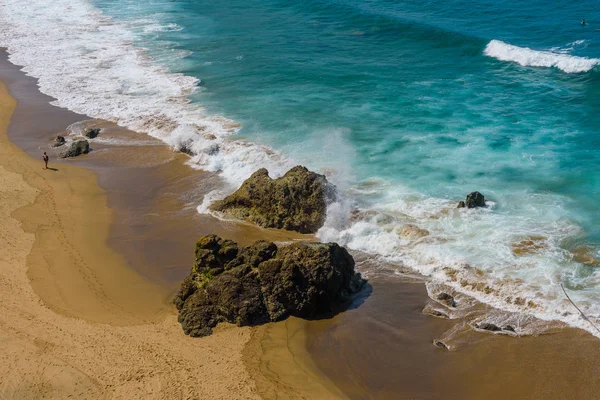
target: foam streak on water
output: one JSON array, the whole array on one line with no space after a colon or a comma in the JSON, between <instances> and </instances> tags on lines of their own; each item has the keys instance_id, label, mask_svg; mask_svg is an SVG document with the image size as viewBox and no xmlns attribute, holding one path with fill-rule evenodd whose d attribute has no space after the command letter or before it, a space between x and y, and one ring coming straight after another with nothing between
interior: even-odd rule
<instances>
[{"instance_id":1,"label":"foam streak on water","mask_svg":"<svg viewBox=\"0 0 600 400\"><path fill-rule=\"evenodd\" d=\"M429 197L384 179L358 182L340 178L339 170L332 180L341 188L339 201L329 206L327 222L317 235L323 240L336 241L353 249L364 251L386 260L406 265L438 282L444 283L501 309L532 314L544 319L560 320L590 330L589 325L576 312L561 293L559 283L565 281L580 289L572 297L593 320L600 316L600 276L595 272L580 274L581 264L573 261L573 255L563 248L563 243L581 235L581 229L567 217L565 204L569 200L555 194L519 192L511 199L505 195L501 207L490 201L488 208L477 210L456 210L454 201L445 198ZM196 103L190 102L187 96L198 90L198 78L173 73L154 63L144 51L134 46L135 36L126 26L104 15L86 0L42 0L34 2L4 0L0 9L0 45L8 48L12 63L23 66L26 73L39 79L40 90L56 99L56 105L96 118L102 118L137 131L145 132L191 154L190 166L221 173L230 191L258 168L267 166L272 176L278 176L294 164L292 160L267 147L228 138L240 128L237 124L223 117L210 115ZM598 60L521 48L492 40L485 49L485 55L530 66L556 67L566 72L586 72L597 64ZM411 239L398 235L405 224L414 224L430 232L427 236ZM147 32L178 31L179 27L171 23L164 26L156 21L148 23ZM435 101L425 101L421 113L435 114ZM464 150L485 144L477 135ZM528 159L522 163L538 170L534 160ZM324 167L326 163L312 162L310 168ZM426 135L415 135L416 142L428 139ZM208 211L206 200L198 211ZM345 147L336 143L336 155ZM209 200L225 193L212 193ZM346 153L352 155L352 147Z\"/></svg>"}]
</instances>

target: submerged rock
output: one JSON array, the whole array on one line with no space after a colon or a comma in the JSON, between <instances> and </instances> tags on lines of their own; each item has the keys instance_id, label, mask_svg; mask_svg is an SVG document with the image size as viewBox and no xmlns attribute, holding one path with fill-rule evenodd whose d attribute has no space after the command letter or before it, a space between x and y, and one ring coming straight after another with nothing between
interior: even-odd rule
<instances>
[{"instance_id":1,"label":"submerged rock","mask_svg":"<svg viewBox=\"0 0 600 400\"><path fill-rule=\"evenodd\" d=\"M54 141L53 146L54 147L59 147L65 144L65 139L63 136L57 135Z\"/></svg>"},{"instance_id":2,"label":"submerged rock","mask_svg":"<svg viewBox=\"0 0 600 400\"><path fill-rule=\"evenodd\" d=\"M485 199L483 195L481 193L477 192L473 192L469 194L468 193L465 203L466 207L469 208L485 207Z\"/></svg>"},{"instance_id":3,"label":"submerged rock","mask_svg":"<svg viewBox=\"0 0 600 400\"><path fill-rule=\"evenodd\" d=\"M239 326L254 325L284 319L291 315L303 318L311 318L340 311L350 300L351 295L359 291L366 282L354 269L354 260L344 248L334 243L295 243L280 247L271 242L259 241L250 246L240 247L234 242L222 239L212 234L201 238L196 244L195 261L190 274L183 282L174 302L179 311L179 320L185 333L194 336L205 336L211 334L212 328L221 322L235 323Z\"/></svg>"},{"instance_id":4,"label":"submerged rock","mask_svg":"<svg viewBox=\"0 0 600 400\"><path fill-rule=\"evenodd\" d=\"M429 235L429 231L425 229L419 228L418 226L410 224L406 224L400 229L399 236L412 240L421 238Z\"/></svg>"},{"instance_id":5,"label":"submerged rock","mask_svg":"<svg viewBox=\"0 0 600 400\"><path fill-rule=\"evenodd\" d=\"M252 221L262 227L283 229L297 231L301 233L315 233L323 224L325 220L327 203L334 198L335 188L327 182L325 176L314 173L301 166L296 166L287 172L283 177L276 179L270 178L266 169L260 169L244 182L238 190L223 200L215 201L211 206L212 210L222 212L227 215L234 218Z\"/></svg>"},{"instance_id":6,"label":"submerged rock","mask_svg":"<svg viewBox=\"0 0 600 400\"><path fill-rule=\"evenodd\" d=\"M95 138L101 133L101 129L97 128L87 128L84 132L84 136L90 139L94 139Z\"/></svg>"},{"instance_id":7,"label":"submerged rock","mask_svg":"<svg viewBox=\"0 0 600 400\"><path fill-rule=\"evenodd\" d=\"M59 156L61 158L75 157L83 154L87 154L89 151L89 142L86 140L78 140L70 144L69 148L62 152Z\"/></svg>"}]
</instances>

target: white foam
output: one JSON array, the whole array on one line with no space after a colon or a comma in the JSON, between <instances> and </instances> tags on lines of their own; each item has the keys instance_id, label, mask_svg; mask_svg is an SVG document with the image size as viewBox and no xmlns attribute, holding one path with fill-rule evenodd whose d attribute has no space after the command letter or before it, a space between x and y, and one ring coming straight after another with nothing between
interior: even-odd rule
<instances>
[{"instance_id":1,"label":"white foam","mask_svg":"<svg viewBox=\"0 0 600 400\"><path fill-rule=\"evenodd\" d=\"M547 67L554 67L568 73L575 73L588 72L600 63L600 59L574 56L566 54L549 51L534 50L526 47L519 47L497 40L493 40L485 47L484 54L502 61L515 62L522 66ZM575 42L571 45L578 45L584 42Z\"/></svg>"},{"instance_id":2,"label":"white foam","mask_svg":"<svg viewBox=\"0 0 600 400\"><path fill-rule=\"evenodd\" d=\"M490 201L485 209L456 209L456 204L443 199L424 197L397 186L375 203L366 205L352 219L346 218L350 211L338 202L329 206L326 224L316 235L323 241L335 241L343 245L375 255L383 262L401 264L431 278L433 282L442 283L504 311L524 313L546 320L558 320L598 334L577 312L566 299L560 287L560 282L568 281L591 288L586 291L572 291L571 295L590 319L600 322L600 293L597 289L600 274L576 278L580 264L573 262L571 254L561 247L565 240L575 238L581 234L580 228L566 218L564 205L553 195L531 195L523 205L522 199L512 204L506 198L502 212L495 209L495 204ZM398 230L405 224L415 224L428 230L431 234L418 240L401 237ZM522 255L516 255L513 246L520 241L533 237L539 237L540 248ZM448 268L457 272L454 278L446 272Z\"/></svg>"}]
</instances>

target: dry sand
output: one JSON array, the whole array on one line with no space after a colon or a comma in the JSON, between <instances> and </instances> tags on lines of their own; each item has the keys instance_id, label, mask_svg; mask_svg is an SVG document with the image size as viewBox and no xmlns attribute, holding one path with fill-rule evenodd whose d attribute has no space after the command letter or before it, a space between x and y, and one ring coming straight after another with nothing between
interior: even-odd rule
<instances>
[{"instance_id":1,"label":"dry sand","mask_svg":"<svg viewBox=\"0 0 600 400\"><path fill-rule=\"evenodd\" d=\"M198 340L184 335L164 289L146 281L128 268L121 256L105 245L112 215L106 204L106 197L98 186L93 172L63 164L50 165L58 170L43 170L43 163L28 156L7 139L5 132L16 103L8 94L4 85L0 84L0 243L0 340L0 399L54 398L193 399L208 398L212 399L259 398L259 392L242 360L244 347L251 337L252 329L221 326L213 336ZM273 394L287 392L267 381L263 389ZM260 363L261 355L255 353L249 365ZM255 337L262 337L259 329L255 329ZM291 392L289 398L300 397Z\"/></svg>"}]
</instances>

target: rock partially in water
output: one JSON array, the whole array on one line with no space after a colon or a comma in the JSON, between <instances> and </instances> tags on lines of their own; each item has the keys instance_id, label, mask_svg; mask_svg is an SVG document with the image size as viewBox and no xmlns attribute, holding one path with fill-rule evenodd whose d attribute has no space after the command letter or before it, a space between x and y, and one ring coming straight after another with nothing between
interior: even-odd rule
<instances>
[{"instance_id":1,"label":"rock partially in water","mask_svg":"<svg viewBox=\"0 0 600 400\"><path fill-rule=\"evenodd\" d=\"M270 178L266 169L260 169L244 182L238 190L223 200L213 202L211 209L225 214L231 217L244 220L249 220L263 227L283 229L297 231L301 233L314 233L323 226L325 220L327 204L334 199L335 188L327 182L325 176L314 173L301 166L296 166L287 172L283 177L276 179Z\"/></svg>"},{"instance_id":2,"label":"rock partially in water","mask_svg":"<svg viewBox=\"0 0 600 400\"><path fill-rule=\"evenodd\" d=\"M95 138L101 133L101 129L97 128L87 128L84 132L84 136L90 139L94 139Z\"/></svg>"},{"instance_id":3,"label":"rock partially in water","mask_svg":"<svg viewBox=\"0 0 600 400\"><path fill-rule=\"evenodd\" d=\"M444 342L440 340L434 339L433 341L433 345L435 346L449 351L451 347Z\"/></svg>"},{"instance_id":4,"label":"rock partially in water","mask_svg":"<svg viewBox=\"0 0 600 400\"><path fill-rule=\"evenodd\" d=\"M400 229L399 236L412 240L421 238L429 235L429 231L425 229L419 228L418 226L410 224L406 224Z\"/></svg>"},{"instance_id":5,"label":"rock partially in water","mask_svg":"<svg viewBox=\"0 0 600 400\"><path fill-rule=\"evenodd\" d=\"M428 304L423 308L422 312L423 314L432 316L438 318L449 319L449 315L435 308L429 304Z\"/></svg>"},{"instance_id":6,"label":"rock partially in water","mask_svg":"<svg viewBox=\"0 0 600 400\"><path fill-rule=\"evenodd\" d=\"M61 158L75 157L83 154L87 154L89 151L89 142L86 140L79 140L72 142L70 146L58 156Z\"/></svg>"},{"instance_id":7,"label":"rock partially in water","mask_svg":"<svg viewBox=\"0 0 600 400\"><path fill-rule=\"evenodd\" d=\"M494 324L486 322L483 322L479 323L475 323L474 326L475 328L492 332L495 332L502 331L502 328Z\"/></svg>"},{"instance_id":8,"label":"rock partially in water","mask_svg":"<svg viewBox=\"0 0 600 400\"><path fill-rule=\"evenodd\" d=\"M220 322L234 323L240 326L261 324L284 319L290 316L313 318L341 311L348 303L352 295L360 290L366 282L354 269L354 260L344 248L334 243L321 244L300 242L280 247L271 242L259 241L250 246L240 247L234 242L212 235L201 237L197 243L195 253L195 261L190 274L183 282L174 302L179 311L179 320L185 333L194 336L205 336L211 334L213 328Z\"/></svg>"},{"instance_id":9,"label":"rock partially in water","mask_svg":"<svg viewBox=\"0 0 600 400\"><path fill-rule=\"evenodd\" d=\"M469 208L485 207L485 199L483 195L481 193L477 192L473 192L469 194L468 193L465 203L466 207Z\"/></svg>"},{"instance_id":10,"label":"rock partially in water","mask_svg":"<svg viewBox=\"0 0 600 400\"><path fill-rule=\"evenodd\" d=\"M446 305L449 307L456 307L456 303L454 297L447 293L443 292L442 292L437 295L437 300Z\"/></svg>"},{"instance_id":11,"label":"rock partially in water","mask_svg":"<svg viewBox=\"0 0 600 400\"><path fill-rule=\"evenodd\" d=\"M53 146L54 147L59 147L65 144L66 141L64 137L59 135L57 135L54 141Z\"/></svg>"},{"instance_id":12,"label":"rock partially in water","mask_svg":"<svg viewBox=\"0 0 600 400\"><path fill-rule=\"evenodd\" d=\"M459 201L458 206L457 204L457 208L465 208L466 206L465 202L463 201Z\"/></svg>"}]
</instances>

